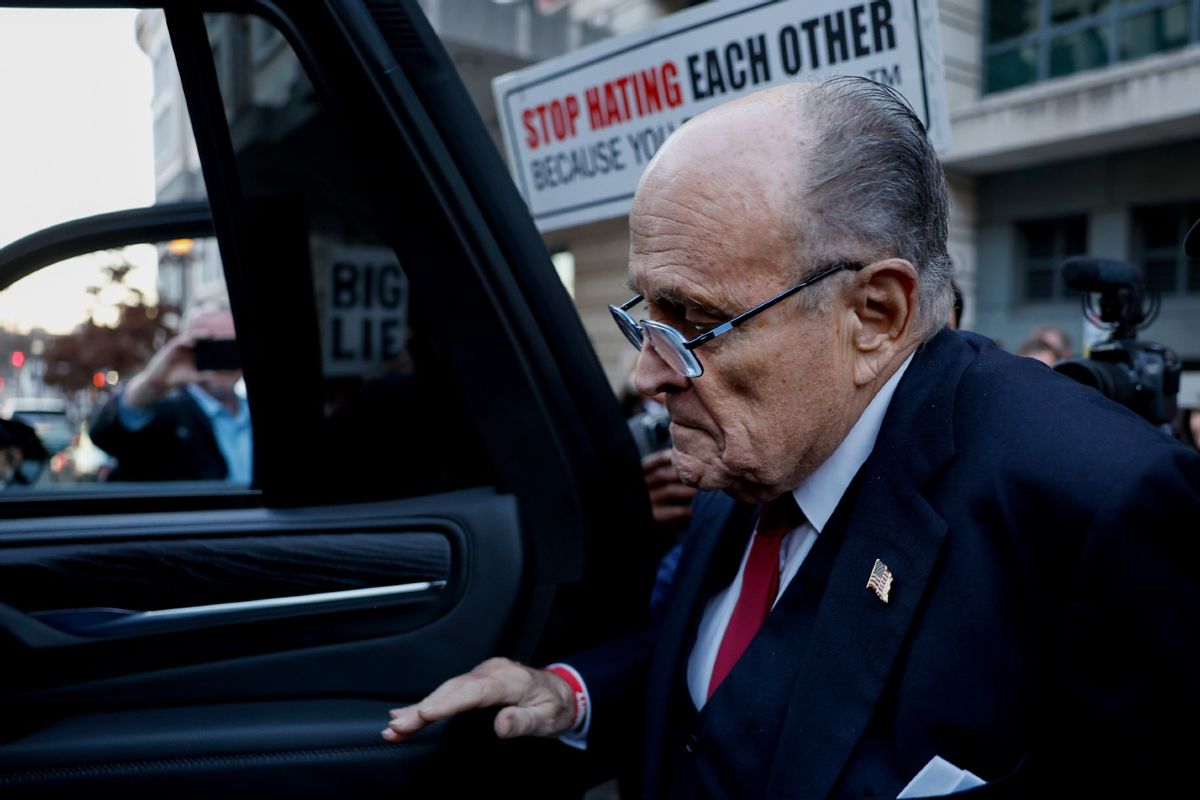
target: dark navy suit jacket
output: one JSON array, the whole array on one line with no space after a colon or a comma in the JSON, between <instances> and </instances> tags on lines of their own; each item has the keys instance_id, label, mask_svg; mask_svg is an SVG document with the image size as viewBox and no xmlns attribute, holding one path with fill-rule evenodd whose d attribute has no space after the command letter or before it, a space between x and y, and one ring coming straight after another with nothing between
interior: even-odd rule
<instances>
[{"instance_id":1,"label":"dark navy suit jacket","mask_svg":"<svg viewBox=\"0 0 1200 800\"><path fill-rule=\"evenodd\" d=\"M646 797L893 798L934 755L993 782L971 796L1040 797L1122 788L1150 797L1168 785L1188 787L1200 680L1200 601L1195 574L1200 567L1200 459L1135 415L1034 361L1008 355L981 337L946 330L919 350L895 393L873 450L797 575L738 664L698 715L685 690L686 663L704 602L732 578L748 535L753 510L719 494L701 495L660 624L571 659L592 692L591 749L616 754L633 741ZM895 575L888 604L865 584L878 557Z\"/></svg>"},{"instance_id":2,"label":"dark navy suit jacket","mask_svg":"<svg viewBox=\"0 0 1200 800\"><path fill-rule=\"evenodd\" d=\"M121 423L118 411L118 399L115 395L96 414L91 423L89 434L94 443L118 460L109 479L115 481L155 481L222 480L228 475L228 468L217 442L211 423L199 405L186 391L177 390L155 404L153 419L143 428L132 432Z\"/></svg>"}]
</instances>

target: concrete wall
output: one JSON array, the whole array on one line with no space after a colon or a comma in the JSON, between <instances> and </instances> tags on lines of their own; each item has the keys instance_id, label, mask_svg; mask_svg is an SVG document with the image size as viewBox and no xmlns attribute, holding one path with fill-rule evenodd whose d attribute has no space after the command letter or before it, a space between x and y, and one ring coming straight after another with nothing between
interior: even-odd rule
<instances>
[{"instance_id":1,"label":"concrete wall","mask_svg":"<svg viewBox=\"0 0 1200 800\"><path fill-rule=\"evenodd\" d=\"M1001 340L1009 348L1016 348L1036 324L1059 324L1072 334L1077 345L1084 330L1077 301L1030 303L1021 297L1021 257L1016 222L1081 213L1088 214L1088 255L1126 260L1133 259L1131 208L1142 205L1194 201L1200 197L1200 139L1189 142L990 175L977 180L978 225L977 331ZM1200 295L1175 295L1165 299L1159 320L1144 332L1143 338L1168 344L1187 360L1200 359Z\"/></svg>"},{"instance_id":2,"label":"concrete wall","mask_svg":"<svg viewBox=\"0 0 1200 800\"><path fill-rule=\"evenodd\" d=\"M979 98L981 49L981 0L942 0L938 4L938 14L945 72L945 83L948 108L952 116L958 109L974 104ZM947 170L947 177L951 195L951 212L948 249L955 267L955 280L964 297L964 316L961 324L968 329L974 325L976 314L976 211L975 180L968 174ZM957 133L951 128L951 147Z\"/></svg>"},{"instance_id":3,"label":"concrete wall","mask_svg":"<svg viewBox=\"0 0 1200 800\"><path fill-rule=\"evenodd\" d=\"M1148 146L1162 142L1188 140L1200 135L1200 44L1181 50L1039 83L1019 89L982 97L976 102L951 105L952 144L945 158L947 166L955 170L986 173Z\"/></svg>"},{"instance_id":4,"label":"concrete wall","mask_svg":"<svg viewBox=\"0 0 1200 800\"><path fill-rule=\"evenodd\" d=\"M957 110L971 105L978 101L981 83L982 0L941 0L938 4L938 15L943 56L948 108L952 114Z\"/></svg>"}]
</instances>

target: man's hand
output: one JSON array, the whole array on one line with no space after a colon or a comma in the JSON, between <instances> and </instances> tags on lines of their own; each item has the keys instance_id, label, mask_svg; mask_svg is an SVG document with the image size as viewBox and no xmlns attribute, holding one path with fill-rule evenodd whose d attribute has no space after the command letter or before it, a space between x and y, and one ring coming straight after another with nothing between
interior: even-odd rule
<instances>
[{"instance_id":1,"label":"man's hand","mask_svg":"<svg viewBox=\"0 0 1200 800\"><path fill-rule=\"evenodd\" d=\"M122 400L132 408L147 408L175 389L198 380L199 374L196 369L194 353L195 339L182 334L173 338L151 358L145 369L131 380Z\"/></svg>"},{"instance_id":2,"label":"man's hand","mask_svg":"<svg viewBox=\"0 0 1200 800\"><path fill-rule=\"evenodd\" d=\"M545 670L535 669L501 658L491 658L467 673L448 680L422 701L412 705L390 711L391 719L381 736L388 742L403 742L429 724L469 710L503 705L495 718L494 729L499 738L510 738L529 735L547 737L555 737L567 732L574 722L575 700L571 686L559 676Z\"/></svg>"},{"instance_id":3,"label":"man's hand","mask_svg":"<svg viewBox=\"0 0 1200 800\"><path fill-rule=\"evenodd\" d=\"M655 521L661 528L675 532L686 526L692 515L692 502L697 492L695 488L685 485L681 480L671 460L671 449L649 454L641 461Z\"/></svg>"}]
</instances>

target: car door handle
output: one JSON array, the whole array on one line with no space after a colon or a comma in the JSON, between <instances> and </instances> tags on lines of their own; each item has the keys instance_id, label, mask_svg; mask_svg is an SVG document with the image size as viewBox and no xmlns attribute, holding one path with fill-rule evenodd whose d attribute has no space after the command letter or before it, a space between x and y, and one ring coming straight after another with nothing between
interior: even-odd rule
<instances>
[{"instance_id":1,"label":"car door handle","mask_svg":"<svg viewBox=\"0 0 1200 800\"><path fill-rule=\"evenodd\" d=\"M244 622L386 604L437 592L447 585L446 580L432 580L393 585L165 609L142 611L114 608L82 608L31 612L29 616L50 627L68 634L91 637L124 636L191 628L234 622Z\"/></svg>"}]
</instances>

